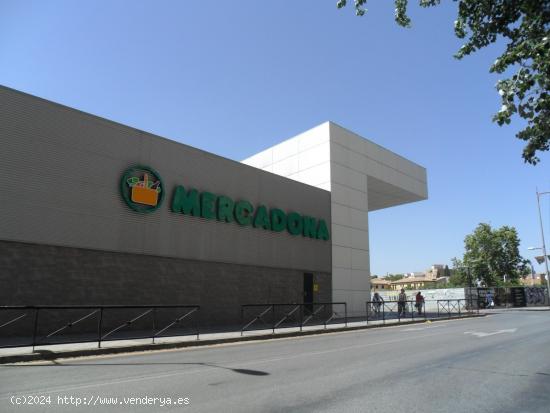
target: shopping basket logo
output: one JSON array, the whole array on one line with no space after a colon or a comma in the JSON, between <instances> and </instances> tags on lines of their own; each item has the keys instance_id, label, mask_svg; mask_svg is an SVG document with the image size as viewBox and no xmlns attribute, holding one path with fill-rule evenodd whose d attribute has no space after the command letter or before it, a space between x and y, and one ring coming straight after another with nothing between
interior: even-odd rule
<instances>
[{"instance_id":1,"label":"shopping basket logo","mask_svg":"<svg viewBox=\"0 0 550 413\"><path fill-rule=\"evenodd\" d=\"M130 208L138 212L151 212L157 209L161 204L164 197L164 187L160 175L153 169L146 166L138 165L129 168L124 172L121 181L121 193L123 198Z\"/></svg>"}]
</instances>

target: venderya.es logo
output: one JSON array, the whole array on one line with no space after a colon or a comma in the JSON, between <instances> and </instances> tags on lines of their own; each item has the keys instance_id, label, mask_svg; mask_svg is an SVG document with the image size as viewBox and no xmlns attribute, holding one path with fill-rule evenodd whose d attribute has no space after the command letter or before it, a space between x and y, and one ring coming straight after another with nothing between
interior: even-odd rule
<instances>
[{"instance_id":1,"label":"venderya.es logo","mask_svg":"<svg viewBox=\"0 0 550 413\"><path fill-rule=\"evenodd\" d=\"M123 174L121 179L120 186L121 193L123 198L129 207L138 212L152 212L160 207L164 198L164 186L161 178L158 172L147 166L137 165L127 169Z\"/></svg>"}]
</instances>

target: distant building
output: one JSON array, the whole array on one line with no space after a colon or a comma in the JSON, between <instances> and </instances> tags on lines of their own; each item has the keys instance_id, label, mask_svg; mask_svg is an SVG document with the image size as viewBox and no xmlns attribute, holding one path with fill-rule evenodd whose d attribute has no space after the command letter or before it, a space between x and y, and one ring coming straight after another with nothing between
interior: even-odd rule
<instances>
[{"instance_id":1,"label":"distant building","mask_svg":"<svg viewBox=\"0 0 550 413\"><path fill-rule=\"evenodd\" d=\"M440 284L444 284L448 282L448 277L445 276L445 265L435 264L424 272L415 272L405 273L403 278L399 280L390 283L390 287L392 290L409 289L418 289L433 288Z\"/></svg>"},{"instance_id":2,"label":"distant building","mask_svg":"<svg viewBox=\"0 0 550 413\"><path fill-rule=\"evenodd\" d=\"M520 277L520 283L525 286L532 286L545 285L546 283L546 278L544 273L540 273L538 274L534 274L533 276L529 276L524 279Z\"/></svg>"},{"instance_id":3,"label":"distant building","mask_svg":"<svg viewBox=\"0 0 550 413\"><path fill-rule=\"evenodd\" d=\"M425 275L425 277L432 280L436 280L437 279L445 276L445 265L437 264L433 264L430 269L426 270Z\"/></svg>"},{"instance_id":4,"label":"distant building","mask_svg":"<svg viewBox=\"0 0 550 413\"><path fill-rule=\"evenodd\" d=\"M425 274L424 272L409 272L411 273L406 273L404 274L404 278L422 278L426 275Z\"/></svg>"},{"instance_id":5,"label":"distant building","mask_svg":"<svg viewBox=\"0 0 550 413\"><path fill-rule=\"evenodd\" d=\"M383 278L375 278L371 279L370 284L371 291L386 290L390 290L391 288L391 282Z\"/></svg>"},{"instance_id":6,"label":"distant building","mask_svg":"<svg viewBox=\"0 0 550 413\"><path fill-rule=\"evenodd\" d=\"M438 283L434 280L430 280L425 277L408 277L403 279L391 282L391 289L395 290L406 289L419 289L432 288Z\"/></svg>"}]
</instances>

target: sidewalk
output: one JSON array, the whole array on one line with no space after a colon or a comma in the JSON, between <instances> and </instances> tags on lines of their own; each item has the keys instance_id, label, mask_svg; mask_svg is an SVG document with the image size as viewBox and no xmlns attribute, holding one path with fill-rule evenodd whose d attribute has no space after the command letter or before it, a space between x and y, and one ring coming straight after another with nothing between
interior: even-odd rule
<instances>
[{"instance_id":1,"label":"sidewalk","mask_svg":"<svg viewBox=\"0 0 550 413\"><path fill-rule=\"evenodd\" d=\"M493 314L501 312L520 311L550 311L550 306L542 306L538 307L532 306L534 307L496 307L492 309L480 309L480 313L487 314Z\"/></svg>"},{"instance_id":2,"label":"sidewalk","mask_svg":"<svg viewBox=\"0 0 550 413\"><path fill-rule=\"evenodd\" d=\"M189 347L194 347L219 344L302 336L381 327L439 321L477 317L486 315L480 313L460 316L412 319L405 319L400 322L396 319L369 321L353 321L346 323L340 323L330 324L325 327L321 325L285 328L276 328L274 334L272 329L255 330L245 331L241 336L241 331L236 331L216 333L209 333L194 335L155 338L154 342L151 338L109 341L103 341L99 349L97 341L82 343L74 343L36 346L34 352L32 346L5 348L0 348L0 364L45 360L52 360L64 358L123 353ZM488 314L496 310L487 310Z\"/></svg>"}]
</instances>

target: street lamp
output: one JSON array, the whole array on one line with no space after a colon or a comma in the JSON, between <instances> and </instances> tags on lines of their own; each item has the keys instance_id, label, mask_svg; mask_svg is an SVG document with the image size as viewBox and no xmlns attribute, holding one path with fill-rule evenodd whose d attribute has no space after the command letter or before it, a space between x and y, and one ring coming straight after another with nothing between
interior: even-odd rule
<instances>
[{"instance_id":1,"label":"street lamp","mask_svg":"<svg viewBox=\"0 0 550 413\"><path fill-rule=\"evenodd\" d=\"M549 286L550 288L548 277L548 267L547 258L545 254L544 255L545 251L542 247L529 247L526 249L531 250L542 250L543 252L544 257L543 257L545 264L546 268L546 272L545 276L547 284L547 289ZM530 260L529 263L532 269L532 274L535 273L535 272L532 264ZM537 260L540 265L541 262ZM549 291L550 291L550 289L549 287ZM535 257L538 258L540 257Z\"/></svg>"},{"instance_id":2,"label":"street lamp","mask_svg":"<svg viewBox=\"0 0 550 413\"><path fill-rule=\"evenodd\" d=\"M536 272L535 271L532 263L531 260L527 260L524 262L528 263L531 268L531 279L535 279L534 278L536 274ZM533 249L531 248L533 247L529 248L527 249Z\"/></svg>"},{"instance_id":3,"label":"street lamp","mask_svg":"<svg viewBox=\"0 0 550 413\"><path fill-rule=\"evenodd\" d=\"M541 229L542 247L541 247L545 264L546 275L547 293L550 303L550 274L548 264L548 260L545 243L544 233L543 228L541 211L540 206L540 195L550 194L550 192L538 192L538 187L536 192L537 196L537 202L539 218L540 227Z\"/></svg>"}]
</instances>

